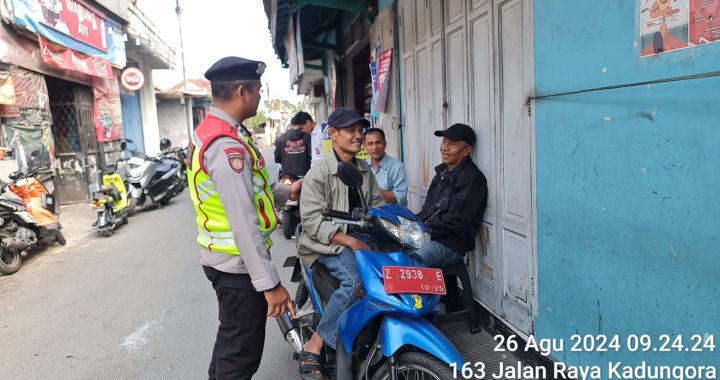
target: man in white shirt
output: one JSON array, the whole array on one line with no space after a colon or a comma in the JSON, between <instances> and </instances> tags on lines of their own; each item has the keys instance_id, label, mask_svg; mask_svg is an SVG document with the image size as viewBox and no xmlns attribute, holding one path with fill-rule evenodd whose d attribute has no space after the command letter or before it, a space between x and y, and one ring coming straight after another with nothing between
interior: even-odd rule
<instances>
[{"instance_id":1,"label":"man in white shirt","mask_svg":"<svg viewBox=\"0 0 720 380\"><path fill-rule=\"evenodd\" d=\"M294 125L301 125L304 132L311 136L311 167L315 165L319 160L324 159L322 133L322 127L312 119L311 115L303 111L299 111L293 118Z\"/></svg>"}]
</instances>

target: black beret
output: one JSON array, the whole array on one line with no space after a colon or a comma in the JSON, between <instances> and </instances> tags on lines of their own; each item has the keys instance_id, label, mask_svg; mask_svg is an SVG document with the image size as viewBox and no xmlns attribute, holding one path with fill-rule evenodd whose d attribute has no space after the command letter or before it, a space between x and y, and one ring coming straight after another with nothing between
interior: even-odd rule
<instances>
[{"instance_id":1,"label":"black beret","mask_svg":"<svg viewBox=\"0 0 720 380\"><path fill-rule=\"evenodd\" d=\"M247 80L259 80L266 67L265 62L250 60L238 57L225 57L215 63L205 72L204 76L211 81L224 81Z\"/></svg>"}]
</instances>

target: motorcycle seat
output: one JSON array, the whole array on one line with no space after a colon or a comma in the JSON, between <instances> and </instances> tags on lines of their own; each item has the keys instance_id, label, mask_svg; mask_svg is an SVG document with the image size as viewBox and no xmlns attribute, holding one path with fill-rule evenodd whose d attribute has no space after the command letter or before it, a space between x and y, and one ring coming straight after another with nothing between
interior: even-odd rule
<instances>
[{"instance_id":1,"label":"motorcycle seat","mask_svg":"<svg viewBox=\"0 0 720 380\"><path fill-rule=\"evenodd\" d=\"M326 307L332 295L340 286L340 281L331 274L325 266L316 261L312 267L313 284L322 304L323 309Z\"/></svg>"},{"instance_id":2,"label":"motorcycle seat","mask_svg":"<svg viewBox=\"0 0 720 380\"><path fill-rule=\"evenodd\" d=\"M121 197L120 193L119 192L114 186L104 184L100 186L100 191L101 193L110 195L112 199L116 200L114 201L119 201Z\"/></svg>"},{"instance_id":3,"label":"motorcycle seat","mask_svg":"<svg viewBox=\"0 0 720 380\"><path fill-rule=\"evenodd\" d=\"M23 201L20 199L8 197L4 197L3 195L3 199L10 202L18 205L23 206Z\"/></svg>"},{"instance_id":4,"label":"motorcycle seat","mask_svg":"<svg viewBox=\"0 0 720 380\"><path fill-rule=\"evenodd\" d=\"M159 163L157 167L156 172L158 176L162 176L169 172L175 168L179 165L178 163L172 160L164 159Z\"/></svg>"}]
</instances>

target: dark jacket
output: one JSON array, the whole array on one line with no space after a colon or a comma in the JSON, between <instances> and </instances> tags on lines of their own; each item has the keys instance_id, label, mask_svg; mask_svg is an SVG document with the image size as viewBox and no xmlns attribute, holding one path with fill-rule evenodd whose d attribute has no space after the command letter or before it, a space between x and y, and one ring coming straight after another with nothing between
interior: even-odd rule
<instances>
[{"instance_id":1,"label":"dark jacket","mask_svg":"<svg viewBox=\"0 0 720 380\"><path fill-rule=\"evenodd\" d=\"M431 239L439 242L456 252L462 255L475 248L475 238L480 226L487 203L487 181L484 175L470 159L467 158L451 171L447 171L447 165L441 164L435 168L436 174L432 181L422 210L418 215L423 220L432 228ZM438 211L437 204L443 198L448 198L447 206Z\"/></svg>"},{"instance_id":2,"label":"dark jacket","mask_svg":"<svg viewBox=\"0 0 720 380\"><path fill-rule=\"evenodd\" d=\"M276 143L275 150L275 162L280 163L282 168L282 175L291 175L297 177L304 177L310 167L311 159L311 136L305 133L300 129L291 129L279 137Z\"/></svg>"}]
</instances>

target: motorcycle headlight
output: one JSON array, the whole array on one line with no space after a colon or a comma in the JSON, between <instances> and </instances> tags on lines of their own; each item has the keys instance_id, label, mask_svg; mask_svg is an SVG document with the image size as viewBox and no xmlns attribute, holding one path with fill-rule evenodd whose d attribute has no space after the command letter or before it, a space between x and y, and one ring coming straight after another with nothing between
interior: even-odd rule
<instances>
[{"instance_id":1,"label":"motorcycle headlight","mask_svg":"<svg viewBox=\"0 0 720 380\"><path fill-rule=\"evenodd\" d=\"M380 221L384 229L389 233L395 237L398 241L403 242L405 238L405 232L401 226L384 218L379 218Z\"/></svg>"},{"instance_id":2,"label":"motorcycle headlight","mask_svg":"<svg viewBox=\"0 0 720 380\"><path fill-rule=\"evenodd\" d=\"M430 234L424 231L423 230L420 224L415 221L399 216L400 225L383 218L380 219L381 224L385 230L396 238L401 243L414 248L422 248L430 239Z\"/></svg>"},{"instance_id":3,"label":"motorcycle headlight","mask_svg":"<svg viewBox=\"0 0 720 380\"><path fill-rule=\"evenodd\" d=\"M405 243L415 248L422 248L426 244L429 239L429 234L425 233L419 223L415 221L399 216L398 217L405 232Z\"/></svg>"}]
</instances>

